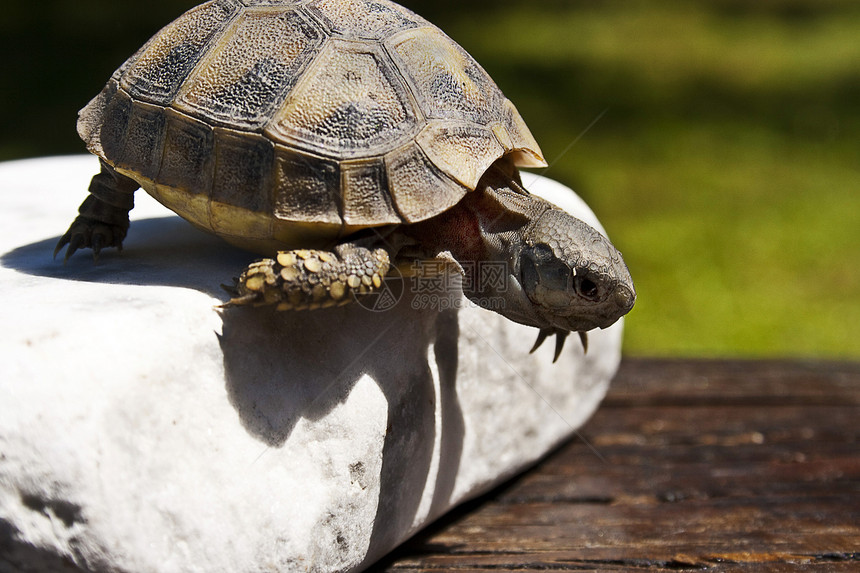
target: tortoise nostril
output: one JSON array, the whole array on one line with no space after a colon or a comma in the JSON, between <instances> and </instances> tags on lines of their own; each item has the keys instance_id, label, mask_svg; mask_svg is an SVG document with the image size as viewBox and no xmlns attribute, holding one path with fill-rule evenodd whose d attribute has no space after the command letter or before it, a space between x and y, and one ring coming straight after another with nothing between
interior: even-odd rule
<instances>
[{"instance_id":1,"label":"tortoise nostril","mask_svg":"<svg viewBox=\"0 0 860 573\"><path fill-rule=\"evenodd\" d=\"M578 278L576 286L579 293L586 298L591 299L596 299L599 294L599 290L596 284L588 278Z\"/></svg>"}]
</instances>

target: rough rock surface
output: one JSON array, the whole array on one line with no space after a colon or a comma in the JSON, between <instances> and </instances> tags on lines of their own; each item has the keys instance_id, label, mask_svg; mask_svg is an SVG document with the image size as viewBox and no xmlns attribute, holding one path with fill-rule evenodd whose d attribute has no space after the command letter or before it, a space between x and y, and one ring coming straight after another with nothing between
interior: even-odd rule
<instances>
[{"instance_id":1,"label":"rough rock surface","mask_svg":"<svg viewBox=\"0 0 860 573\"><path fill-rule=\"evenodd\" d=\"M68 226L98 164L94 157L63 157L0 164L0 276L5 303L0 308L0 571L76 570L159 572L341 571L363 569L448 509L526 468L583 423L601 400L620 359L621 324L592 334L587 356L572 336L558 362L552 364L553 342L528 355L537 332L470 305L456 294L431 300L405 298L388 310L374 312L357 305L306 313L273 313L265 309L218 310L221 283L230 281L253 257L196 230L140 192L124 252L105 251L96 265L86 252L64 264L50 257L58 237ZM575 194L551 181L526 174L525 184L594 223L593 216ZM463 308L439 310L441 304Z\"/></svg>"}]
</instances>

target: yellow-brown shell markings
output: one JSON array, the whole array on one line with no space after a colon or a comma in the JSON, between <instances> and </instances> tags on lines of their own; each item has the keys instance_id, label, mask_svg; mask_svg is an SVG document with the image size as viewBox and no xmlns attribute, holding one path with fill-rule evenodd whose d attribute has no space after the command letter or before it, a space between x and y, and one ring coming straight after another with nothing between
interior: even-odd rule
<instances>
[{"instance_id":1,"label":"yellow-brown shell markings","mask_svg":"<svg viewBox=\"0 0 860 573\"><path fill-rule=\"evenodd\" d=\"M77 129L91 151L137 182L160 201L196 225L245 248L264 253L301 246L328 248L341 236L362 228L428 219L453 206L475 185L488 166L505 154L518 166L544 166L539 148L515 108L472 57L428 21L387 0L212 0L189 11L167 26L118 69L101 93L81 111Z\"/></svg>"}]
</instances>

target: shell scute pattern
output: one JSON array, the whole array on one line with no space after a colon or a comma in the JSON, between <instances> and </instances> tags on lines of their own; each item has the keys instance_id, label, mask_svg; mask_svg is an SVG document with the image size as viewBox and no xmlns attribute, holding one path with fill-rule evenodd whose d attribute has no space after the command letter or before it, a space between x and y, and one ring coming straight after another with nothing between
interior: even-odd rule
<instances>
[{"instance_id":1,"label":"shell scute pattern","mask_svg":"<svg viewBox=\"0 0 860 573\"><path fill-rule=\"evenodd\" d=\"M144 177L155 178L158 174L160 169L162 156L166 118L163 107L138 101L132 101L131 109L125 131L118 143L122 144L122 155L118 160L121 164L137 167L140 174Z\"/></svg>"},{"instance_id":2,"label":"shell scute pattern","mask_svg":"<svg viewBox=\"0 0 860 573\"><path fill-rule=\"evenodd\" d=\"M447 176L433 164L416 141L391 152L385 156L388 179L388 186L398 211L405 221L410 223L421 221L446 210L458 202L464 195L464 187ZM428 188L433 190L432 200L428 198Z\"/></svg>"},{"instance_id":3,"label":"shell scute pattern","mask_svg":"<svg viewBox=\"0 0 860 573\"><path fill-rule=\"evenodd\" d=\"M303 0L214 0L194 8L163 29L117 71L103 91L80 113L79 132L89 147L177 213L241 246L263 252L295 242L306 244L310 234L329 240L364 227L427 219L453 206L473 187L489 164L508 152L519 166L543 165L538 147L516 110L479 65L441 31L410 11L385 0Z\"/></svg>"},{"instance_id":4,"label":"shell scute pattern","mask_svg":"<svg viewBox=\"0 0 860 573\"><path fill-rule=\"evenodd\" d=\"M374 40L386 38L399 31L429 25L424 19L395 4L373 0L358 0L350 2L339 0L319 0L308 7L310 11L320 19L333 34L348 38L360 38Z\"/></svg>"},{"instance_id":5,"label":"shell scute pattern","mask_svg":"<svg viewBox=\"0 0 860 573\"><path fill-rule=\"evenodd\" d=\"M340 215L340 169L337 162L326 158L311 155L284 147L276 146L274 175L276 180L273 214L277 219L285 221L296 220L317 223L326 223L339 227L343 224Z\"/></svg>"},{"instance_id":6,"label":"shell scute pattern","mask_svg":"<svg viewBox=\"0 0 860 573\"><path fill-rule=\"evenodd\" d=\"M417 141L436 166L469 189L475 189L480 178L493 162L504 153L503 147L492 131L480 128L472 124L448 122L433 122L417 137ZM471 162L464 164L460 159L465 156L473 157Z\"/></svg>"},{"instance_id":7,"label":"shell scute pattern","mask_svg":"<svg viewBox=\"0 0 860 573\"><path fill-rule=\"evenodd\" d=\"M102 92L81 112L77 125L78 132L91 151L110 160L115 165L121 165L124 152L125 135L132 113L133 100L127 93L119 88L117 83L111 80Z\"/></svg>"},{"instance_id":8,"label":"shell scute pattern","mask_svg":"<svg viewBox=\"0 0 860 573\"><path fill-rule=\"evenodd\" d=\"M249 131L259 130L266 124L319 48L323 38L323 33L296 11L273 14L264 11L242 13L231 26L224 31L222 40L185 83L177 97L174 106L192 115Z\"/></svg>"},{"instance_id":9,"label":"shell scute pattern","mask_svg":"<svg viewBox=\"0 0 860 573\"><path fill-rule=\"evenodd\" d=\"M206 3L191 9L159 32L136 54L126 64L120 84L133 98L167 106L211 42L222 30L224 26L238 11L239 7L227 0Z\"/></svg>"},{"instance_id":10,"label":"shell scute pattern","mask_svg":"<svg viewBox=\"0 0 860 573\"><path fill-rule=\"evenodd\" d=\"M166 121L162 161L157 179L161 185L184 189L196 185L206 189L211 189L214 168L214 137L213 128L206 123L186 116L168 107L164 114Z\"/></svg>"},{"instance_id":11,"label":"shell scute pattern","mask_svg":"<svg viewBox=\"0 0 860 573\"><path fill-rule=\"evenodd\" d=\"M369 223L376 225L382 225L400 222L400 217L393 205L390 194L380 193L378 189L385 188L387 175L384 162L381 158L368 161L346 162L341 164L341 171L344 209L343 218L346 225L359 225Z\"/></svg>"},{"instance_id":12,"label":"shell scute pattern","mask_svg":"<svg viewBox=\"0 0 860 573\"><path fill-rule=\"evenodd\" d=\"M331 39L317 56L266 130L274 139L292 142L297 147L310 147L319 153L344 159L374 156L408 140L417 131L418 117L410 96L397 71L375 45L362 42L353 42Z\"/></svg>"},{"instance_id":13,"label":"shell scute pattern","mask_svg":"<svg viewBox=\"0 0 860 573\"><path fill-rule=\"evenodd\" d=\"M255 212L263 212L272 205L271 194L272 166L274 162L274 145L269 139L259 135L246 133L224 128L215 128L216 137L219 143L215 150L215 172L214 183L211 193L212 200L227 205L235 205L244 202L248 209ZM254 189L259 191L253 193L244 193L243 189Z\"/></svg>"},{"instance_id":14,"label":"shell scute pattern","mask_svg":"<svg viewBox=\"0 0 860 573\"><path fill-rule=\"evenodd\" d=\"M428 119L467 119L479 125L488 125L498 113L499 105L505 98L486 72L463 50L437 28L420 28L399 33L386 43L399 62L399 67L408 78L419 101Z\"/></svg>"},{"instance_id":15,"label":"shell scute pattern","mask_svg":"<svg viewBox=\"0 0 860 573\"><path fill-rule=\"evenodd\" d=\"M238 0L241 4L247 7L266 6L301 6L310 2L312 0Z\"/></svg>"}]
</instances>

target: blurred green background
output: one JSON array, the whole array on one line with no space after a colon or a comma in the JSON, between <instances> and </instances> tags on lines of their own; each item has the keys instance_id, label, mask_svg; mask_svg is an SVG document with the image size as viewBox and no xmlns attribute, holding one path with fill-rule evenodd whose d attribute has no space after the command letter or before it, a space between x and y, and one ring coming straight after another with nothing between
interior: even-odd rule
<instances>
[{"instance_id":1,"label":"blurred green background","mask_svg":"<svg viewBox=\"0 0 860 573\"><path fill-rule=\"evenodd\" d=\"M639 300L627 323L625 352L630 355L860 357L860 9L857 0L567 0L405 0L401 2L440 26L480 61L522 113L552 165L545 174L572 186L591 204L626 257L637 285ZM154 32L196 2L187 0L135 2L108 0L5 1L0 27L0 105L0 160L85 151L74 131L76 112L98 91L114 69Z\"/></svg>"}]
</instances>

